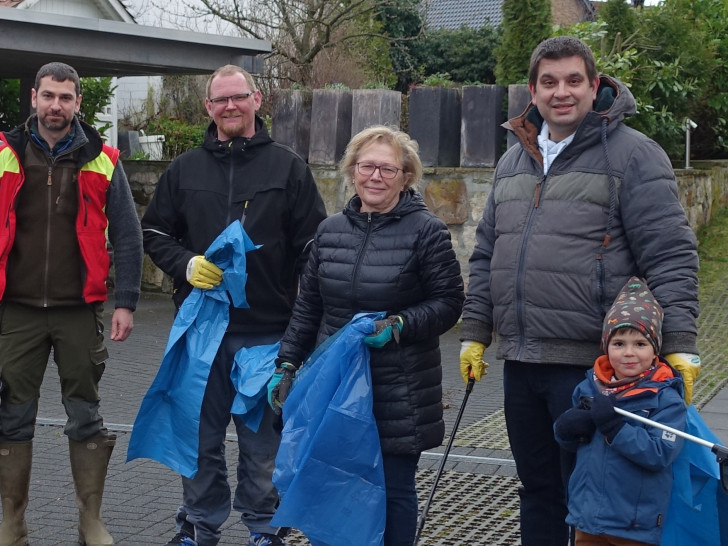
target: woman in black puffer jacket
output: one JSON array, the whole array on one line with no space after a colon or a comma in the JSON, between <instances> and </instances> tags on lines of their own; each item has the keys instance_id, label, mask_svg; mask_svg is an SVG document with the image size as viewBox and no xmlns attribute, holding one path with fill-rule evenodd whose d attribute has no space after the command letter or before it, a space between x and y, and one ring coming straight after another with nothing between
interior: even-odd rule
<instances>
[{"instance_id":1,"label":"woman in black puffer jacket","mask_svg":"<svg viewBox=\"0 0 728 546\"><path fill-rule=\"evenodd\" d=\"M372 347L370 353L374 408L383 454L387 500L386 546L412 545L415 535L418 509L415 487L415 471L421 452L441 444L444 434L439 337L454 325L460 316L464 298L462 277L446 225L427 209L421 196L414 188L422 175L422 166L417 153L417 143L404 133L380 125L363 130L351 140L339 167L347 182L352 183L356 193L343 212L325 219L318 228L290 323L282 340L277 362L281 368L296 369L314 348L350 321L356 313L385 311L389 317L387 333L399 329L399 340L391 339L380 348Z\"/></svg>"}]
</instances>

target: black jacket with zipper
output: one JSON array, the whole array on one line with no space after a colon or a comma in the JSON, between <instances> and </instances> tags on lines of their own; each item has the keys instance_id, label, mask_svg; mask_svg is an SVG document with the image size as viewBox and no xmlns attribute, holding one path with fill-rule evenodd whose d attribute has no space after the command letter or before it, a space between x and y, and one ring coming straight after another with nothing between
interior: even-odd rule
<instances>
[{"instance_id":1,"label":"black jacket with zipper","mask_svg":"<svg viewBox=\"0 0 728 546\"><path fill-rule=\"evenodd\" d=\"M255 244L263 246L246 254L248 276L245 290L250 309L231 309L229 331L262 332L282 332L286 327L297 292L298 277L317 226L327 215L312 175L305 162L289 148L272 141L261 118L256 117L256 134L250 138L236 138L223 142L217 140L217 128L214 122L210 124L202 147L184 153L171 163L158 182L155 194L142 220L145 250L160 269L174 278L174 303L179 307L192 288L186 279L186 267L192 257L203 254L218 235L234 221L243 220L244 229Z\"/></svg>"},{"instance_id":2,"label":"black jacket with zipper","mask_svg":"<svg viewBox=\"0 0 728 546\"><path fill-rule=\"evenodd\" d=\"M383 214L359 212L361 201L356 195L342 213L331 216L322 223L317 233L301 283L301 292L288 328L281 342L279 358L299 365L310 351L346 324L356 313L384 311L389 315L401 315L404 323L399 344L391 341L382 348L370 350L374 408L383 454L415 454L441 444L444 434L441 381L442 377L439 337L458 321L464 297L462 277L446 225L427 210L421 196L408 189L393 210Z\"/></svg>"}]
</instances>

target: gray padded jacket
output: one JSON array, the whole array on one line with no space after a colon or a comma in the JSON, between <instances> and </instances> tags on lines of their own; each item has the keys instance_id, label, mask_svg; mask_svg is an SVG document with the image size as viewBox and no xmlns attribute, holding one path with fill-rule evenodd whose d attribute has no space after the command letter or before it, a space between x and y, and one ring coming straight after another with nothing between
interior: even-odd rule
<instances>
[{"instance_id":1,"label":"gray padded jacket","mask_svg":"<svg viewBox=\"0 0 728 546\"><path fill-rule=\"evenodd\" d=\"M602 75L594 107L581 122L571 143L557 156L545 177L537 139L543 120L535 106L505 124L521 141L503 155L495 171L493 185L476 232L476 245L470 260L470 276L460 338L491 344L494 332L498 337L497 357L509 360L590 366L600 354L600 339L603 317L629 276L643 276L665 312L662 353L685 352L697 354L698 270L697 241L679 201L673 169L664 151L651 139L622 123L624 118L637 112L633 96L621 82Z\"/></svg>"}]
</instances>

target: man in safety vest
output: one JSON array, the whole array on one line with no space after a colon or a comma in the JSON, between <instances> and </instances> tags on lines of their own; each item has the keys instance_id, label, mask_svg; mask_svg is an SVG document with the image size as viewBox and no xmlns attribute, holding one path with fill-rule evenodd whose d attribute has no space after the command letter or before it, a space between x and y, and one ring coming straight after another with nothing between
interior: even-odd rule
<instances>
[{"instance_id":1,"label":"man in safety vest","mask_svg":"<svg viewBox=\"0 0 728 546\"><path fill-rule=\"evenodd\" d=\"M0 492L4 517L0 529L0 546L27 545L27 528L24 516L28 498L35 421L41 385L51 349L58 368L63 402L68 418L65 426L79 512L79 543L90 546L114 544L99 515L106 473L115 438L105 427L99 411L99 383L108 355L104 342L102 317L110 262L106 244L107 227L115 258L115 310L112 317L110 339L123 342L133 330L133 312L139 297L143 250L140 227L129 186L119 160L119 151L104 144L97 131L77 118L82 98L77 70L63 63L53 62L40 67L30 99L37 113L8 133L0 133L0 381Z\"/></svg>"}]
</instances>

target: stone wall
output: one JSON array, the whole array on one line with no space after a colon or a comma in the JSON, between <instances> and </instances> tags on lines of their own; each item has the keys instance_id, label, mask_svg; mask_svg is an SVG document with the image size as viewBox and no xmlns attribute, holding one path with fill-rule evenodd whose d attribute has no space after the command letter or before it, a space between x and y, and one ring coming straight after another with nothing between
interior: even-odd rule
<instances>
[{"instance_id":1,"label":"stone wall","mask_svg":"<svg viewBox=\"0 0 728 546\"><path fill-rule=\"evenodd\" d=\"M454 248L461 265L464 278L468 278L468 260L474 245L476 228L492 185L493 168L434 167L425 169L424 176L419 188L423 195L429 209L439 216L448 226L451 232ZM728 206L728 160L718 161L693 161L691 169L676 169L679 196L691 226L695 230L708 222L715 211ZM125 161L124 166L129 181L140 218L153 194L158 179L168 162L140 161ZM353 192L340 179L335 167L311 165L313 173L329 214L340 212ZM170 292L172 283L145 257L143 289Z\"/></svg>"}]
</instances>

